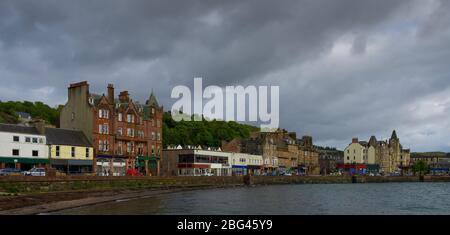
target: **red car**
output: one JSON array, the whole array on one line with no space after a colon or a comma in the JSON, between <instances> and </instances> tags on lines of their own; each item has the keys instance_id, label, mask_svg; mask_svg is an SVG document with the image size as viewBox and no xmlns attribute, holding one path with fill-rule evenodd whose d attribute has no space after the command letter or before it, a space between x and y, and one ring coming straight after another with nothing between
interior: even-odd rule
<instances>
[{"instance_id":1,"label":"red car","mask_svg":"<svg viewBox=\"0 0 450 235\"><path fill-rule=\"evenodd\" d=\"M133 169L128 169L126 173L126 176L143 176L143 174L137 170Z\"/></svg>"}]
</instances>

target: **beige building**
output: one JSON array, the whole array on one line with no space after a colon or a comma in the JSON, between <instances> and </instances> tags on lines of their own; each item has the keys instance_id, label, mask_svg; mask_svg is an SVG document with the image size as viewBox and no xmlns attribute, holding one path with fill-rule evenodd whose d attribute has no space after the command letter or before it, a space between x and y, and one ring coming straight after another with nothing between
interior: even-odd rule
<instances>
[{"instance_id":1,"label":"beige building","mask_svg":"<svg viewBox=\"0 0 450 235\"><path fill-rule=\"evenodd\" d=\"M394 130L389 140L383 141L378 141L375 136L372 136L368 142L364 141L360 141L356 138L353 138L352 143L347 146L344 151L344 164L365 164L375 166L378 168L380 173L391 173L398 172L410 166L410 149L404 149L400 143L400 139L398 138L395 130Z\"/></svg>"}]
</instances>

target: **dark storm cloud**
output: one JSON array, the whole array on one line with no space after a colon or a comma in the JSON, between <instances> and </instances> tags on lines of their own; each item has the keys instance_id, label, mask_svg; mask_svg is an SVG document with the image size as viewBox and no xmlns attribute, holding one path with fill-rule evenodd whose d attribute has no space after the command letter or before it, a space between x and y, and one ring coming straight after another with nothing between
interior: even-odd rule
<instances>
[{"instance_id":1,"label":"dark storm cloud","mask_svg":"<svg viewBox=\"0 0 450 235\"><path fill-rule=\"evenodd\" d=\"M67 83L88 79L94 92L104 92L107 82L113 82L119 90L128 89L137 99L144 101L152 88L168 110L173 102L169 97L173 85L192 84L193 76L203 76L205 85L228 85L232 84L255 85L266 84L281 85L281 115L282 127L304 134L312 134L319 143L343 147L353 135L364 139L373 134L385 137L395 128L400 129L399 136L412 147L445 149L450 147L448 121L443 117L449 114L446 102L437 102L447 98L446 91L450 86L448 63L450 59L448 1L364 1L356 0L322 1L312 0L296 1L90 1L0 1L0 99L22 99L41 100L54 104L65 103ZM432 116L421 116L425 109Z\"/></svg>"}]
</instances>

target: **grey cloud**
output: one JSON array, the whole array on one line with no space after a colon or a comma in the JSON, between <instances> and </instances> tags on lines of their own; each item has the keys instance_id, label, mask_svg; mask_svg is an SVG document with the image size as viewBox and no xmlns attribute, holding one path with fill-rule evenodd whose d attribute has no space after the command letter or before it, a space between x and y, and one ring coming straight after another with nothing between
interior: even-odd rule
<instances>
[{"instance_id":1,"label":"grey cloud","mask_svg":"<svg viewBox=\"0 0 450 235\"><path fill-rule=\"evenodd\" d=\"M443 130L424 130L424 123L410 118L406 110L424 97L450 87L448 66L446 61L450 61L448 1L362 1L358 0L324 1L184 1L30 1L0 1L0 78L3 84L0 99L41 99L52 104L65 103L67 83L88 79L96 93L104 92L107 82L114 82L118 89L127 89L139 100L144 101L152 87L167 110L173 102L170 98L171 88L176 85L192 85L193 77L202 75L205 85L247 85L272 84L281 86L281 119L283 127L314 136L318 142L341 146L353 136L388 135L393 128L403 129L405 141L414 144L415 133L431 133L429 138L442 138ZM347 38L351 53L329 59L338 44ZM440 142L439 149L450 148L450 143Z\"/></svg>"}]
</instances>

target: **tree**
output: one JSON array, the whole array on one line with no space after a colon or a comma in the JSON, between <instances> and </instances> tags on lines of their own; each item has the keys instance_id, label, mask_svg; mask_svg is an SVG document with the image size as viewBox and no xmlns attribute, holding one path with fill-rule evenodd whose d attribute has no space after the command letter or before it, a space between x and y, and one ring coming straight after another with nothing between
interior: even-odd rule
<instances>
[{"instance_id":1,"label":"tree","mask_svg":"<svg viewBox=\"0 0 450 235\"><path fill-rule=\"evenodd\" d=\"M419 173L419 176L421 176L426 172L428 171L428 167L426 163L424 161L420 160L420 161L415 162L412 168L414 174Z\"/></svg>"}]
</instances>

